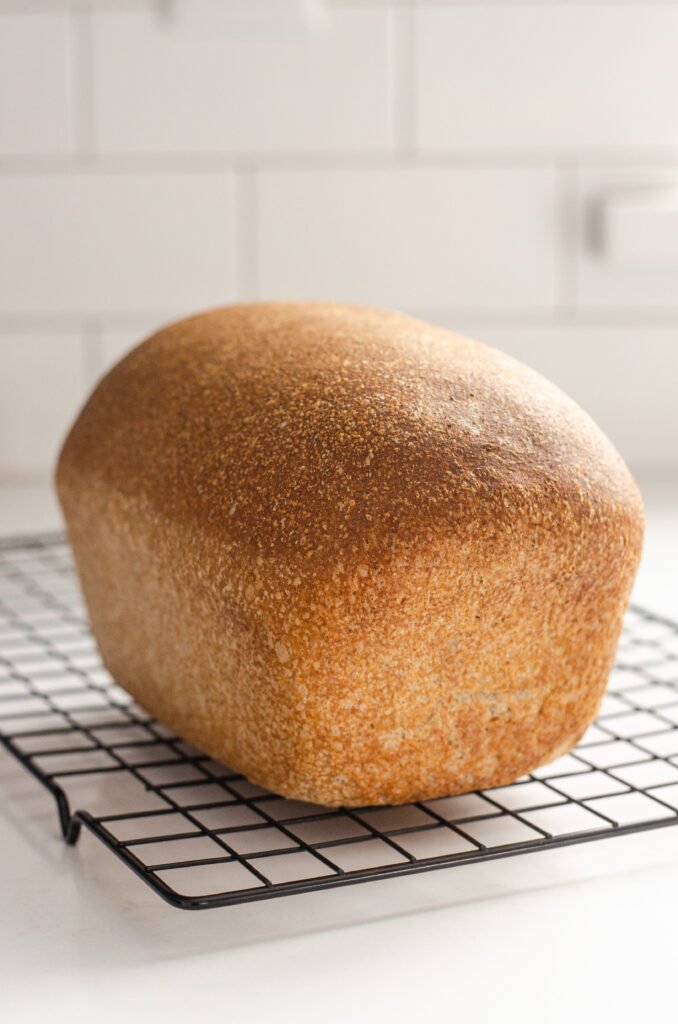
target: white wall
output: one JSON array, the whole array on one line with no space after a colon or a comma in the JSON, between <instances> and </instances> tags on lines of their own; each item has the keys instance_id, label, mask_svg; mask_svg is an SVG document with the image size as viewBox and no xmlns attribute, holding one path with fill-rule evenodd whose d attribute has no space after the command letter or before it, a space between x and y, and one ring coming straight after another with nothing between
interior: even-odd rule
<instances>
[{"instance_id":1,"label":"white wall","mask_svg":"<svg viewBox=\"0 0 678 1024\"><path fill-rule=\"evenodd\" d=\"M665 257L629 266L592 245L592 210L618 190L678 185L678 3L565 0L485 2L481 0L337 0L315 31L290 25L247 32L201 20L199 0L177 4L105 0L0 2L0 478L22 480L45 478L71 416L97 376L131 344L167 319L217 304L261 298L332 298L405 309L505 349L555 379L597 418L635 468L678 469L678 265Z\"/></svg>"}]
</instances>

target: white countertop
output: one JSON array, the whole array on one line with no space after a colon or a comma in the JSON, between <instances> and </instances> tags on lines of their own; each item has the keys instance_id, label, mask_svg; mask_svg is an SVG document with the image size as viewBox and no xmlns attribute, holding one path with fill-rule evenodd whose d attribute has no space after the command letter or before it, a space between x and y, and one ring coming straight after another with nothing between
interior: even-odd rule
<instances>
[{"instance_id":1,"label":"white countertop","mask_svg":"<svg viewBox=\"0 0 678 1024\"><path fill-rule=\"evenodd\" d=\"M217 910L185 913L165 905L88 833L75 848L67 848L60 837L52 798L8 755L0 751L0 907L0 1004L10 1022L142 1020L164 1021L410 1021L422 1015L443 1019L548 1021L658 1019L674 1001L674 934L678 916L678 827L331 891ZM678 484L650 480L644 484L648 521L646 549L633 600L678 620ZM0 493L0 533L22 533L59 526L54 504L43 488L4 488Z\"/></svg>"}]
</instances>

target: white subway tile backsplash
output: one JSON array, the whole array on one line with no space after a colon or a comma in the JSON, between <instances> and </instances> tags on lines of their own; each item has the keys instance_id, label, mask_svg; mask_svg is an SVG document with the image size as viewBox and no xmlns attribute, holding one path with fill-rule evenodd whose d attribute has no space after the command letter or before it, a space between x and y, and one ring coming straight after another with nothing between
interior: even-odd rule
<instances>
[{"instance_id":1,"label":"white subway tile backsplash","mask_svg":"<svg viewBox=\"0 0 678 1024\"><path fill-rule=\"evenodd\" d=\"M357 12L340 10L329 14L324 28L291 34L231 37L217 27L210 33L188 31L154 12L103 13L94 17L94 94L98 150L105 153L171 153L365 149L388 148L392 134L388 11L376 9Z\"/></svg>"},{"instance_id":2,"label":"white subway tile backsplash","mask_svg":"<svg viewBox=\"0 0 678 1024\"><path fill-rule=\"evenodd\" d=\"M577 217L576 250L573 255L574 269L575 303L579 308L612 309L667 310L678 311L678 267L675 262L622 263L614 258L614 253L606 253L605 240L601 235L604 226L600 216L602 203L610 196L656 186L674 190L678 189L678 165L663 167L650 167L640 164L629 168L609 166L602 168L582 168L576 175L576 209Z\"/></svg>"},{"instance_id":3,"label":"white subway tile backsplash","mask_svg":"<svg viewBox=\"0 0 678 1024\"><path fill-rule=\"evenodd\" d=\"M234 252L234 203L232 178L228 174L206 173L130 174L70 173L50 175L5 176L0 178L0 218L5 236L13 241L0 252L0 313L146 313L158 309L182 312L227 301L233 292Z\"/></svg>"},{"instance_id":4,"label":"white subway tile backsplash","mask_svg":"<svg viewBox=\"0 0 678 1024\"><path fill-rule=\"evenodd\" d=\"M44 476L85 391L131 347L173 318L242 298L329 298L417 311L502 348L540 369L588 409L634 466L678 467L673 441L678 435L678 268L671 259L671 228L663 222L664 258L637 260L633 238L624 250L629 262L609 258L601 241L601 202L620 191L678 186L678 3L632 0L331 0L323 29L259 27L254 11L248 31L231 31L234 17L220 15L209 32L194 0L175 6L154 0L46 0L0 2L0 222L6 243L0 255L0 475Z\"/></svg>"},{"instance_id":5,"label":"white subway tile backsplash","mask_svg":"<svg viewBox=\"0 0 678 1024\"><path fill-rule=\"evenodd\" d=\"M450 329L498 348L535 369L560 387L584 408L607 434L625 459L633 466L669 467L676 464L676 440L678 436L678 412L676 370L676 350L678 346L678 327L599 327L563 326L519 328L471 326L455 327L454 314L440 318Z\"/></svg>"},{"instance_id":6,"label":"white subway tile backsplash","mask_svg":"<svg viewBox=\"0 0 678 1024\"><path fill-rule=\"evenodd\" d=\"M71 423L85 397L86 385L83 369L81 338L75 333L54 332L33 334L3 332L0 337L0 475L11 475L44 477L51 471L59 448Z\"/></svg>"},{"instance_id":7,"label":"white subway tile backsplash","mask_svg":"<svg viewBox=\"0 0 678 1024\"><path fill-rule=\"evenodd\" d=\"M387 171L320 171L260 173L256 185L260 298L328 298L394 307L491 308L548 307L553 303L554 215L554 175L548 170L473 168L437 170L391 168Z\"/></svg>"},{"instance_id":8,"label":"white subway tile backsplash","mask_svg":"<svg viewBox=\"0 0 678 1024\"><path fill-rule=\"evenodd\" d=\"M32 13L0 14L0 156L18 156L69 153L74 147L75 72L73 65L73 22L69 13L38 14Z\"/></svg>"},{"instance_id":9,"label":"white subway tile backsplash","mask_svg":"<svg viewBox=\"0 0 678 1024\"><path fill-rule=\"evenodd\" d=\"M513 3L500 6L482 4L417 6L415 16L415 63L417 143L427 149L544 147L601 150L607 147L675 147L678 143L678 119L668 97L678 94L678 4L631 4Z\"/></svg>"}]
</instances>

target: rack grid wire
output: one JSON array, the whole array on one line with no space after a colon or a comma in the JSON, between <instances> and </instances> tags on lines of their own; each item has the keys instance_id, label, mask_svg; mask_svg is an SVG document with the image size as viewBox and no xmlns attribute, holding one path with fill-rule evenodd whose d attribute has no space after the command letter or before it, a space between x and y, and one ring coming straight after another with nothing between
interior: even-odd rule
<instances>
[{"instance_id":1,"label":"rack grid wire","mask_svg":"<svg viewBox=\"0 0 678 1024\"><path fill-rule=\"evenodd\" d=\"M224 906L539 850L669 825L678 821L678 626L634 606L629 610L609 688L599 715L575 750L509 786L401 806L337 810L274 796L186 743L143 710L115 683L102 665L88 626L68 545L61 534L0 541L0 741L55 797L63 836L72 845L84 825L168 903L186 910Z\"/></svg>"}]
</instances>

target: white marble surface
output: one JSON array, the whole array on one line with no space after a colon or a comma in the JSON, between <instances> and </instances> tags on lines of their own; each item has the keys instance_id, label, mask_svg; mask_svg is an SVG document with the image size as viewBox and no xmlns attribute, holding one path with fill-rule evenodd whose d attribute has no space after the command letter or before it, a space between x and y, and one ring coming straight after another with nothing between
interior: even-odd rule
<instances>
[{"instance_id":1,"label":"white marble surface","mask_svg":"<svg viewBox=\"0 0 678 1024\"><path fill-rule=\"evenodd\" d=\"M14 1024L39 1021L272 1021L410 1021L423 1014L436 1019L543 1021L664 1019L674 1000L674 935L678 906L678 827L322 893L193 914L168 907L87 833L76 848L66 848L59 836L52 798L4 752L0 754L0 922L0 979L4 1016ZM678 484L650 480L643 482L649 520L646 551L634 598L654 610L678 618ZM23 533L58 526L56 508L44 488L3 489L0 493L0 533Z\"/></svg>"}]
</instances>

